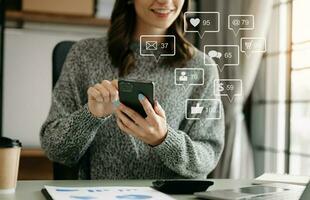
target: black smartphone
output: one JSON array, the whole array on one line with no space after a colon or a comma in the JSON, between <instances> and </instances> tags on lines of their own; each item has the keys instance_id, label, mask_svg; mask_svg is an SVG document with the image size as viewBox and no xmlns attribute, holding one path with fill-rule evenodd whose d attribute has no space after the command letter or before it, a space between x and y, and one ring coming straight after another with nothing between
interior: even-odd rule
<instances>
[{"instance_id":1,"label":"black smartphone","mask_svg":"<svg viewBox=\"0 0 310 200\"><path fill-rule=\"evenodd\" d=\"M214 184L214 182L206 180L202 180L176 179L170 179L166 180L157 180L153 182L152 181L153 187L153 188L164 193L169 194L192 194L196 192L203 192L207 190L208 188Z\"/></svg>"},{"instance_id":2,"label":"black smartphone","mask_svg":"<svg viewBox=\"0 0 310 200\"><path fill-rule=\"evenodd\" d=\"M120 102L136 111L137 112L142 116L145 118L147 116L145 112L143 107L138 98L138 96L140 93L144 95L150 102L154 107L154 89L155 85L152 81L134 80L128 80L120 79L118 82L119 94Z\"/></svg>"}]
</instances>

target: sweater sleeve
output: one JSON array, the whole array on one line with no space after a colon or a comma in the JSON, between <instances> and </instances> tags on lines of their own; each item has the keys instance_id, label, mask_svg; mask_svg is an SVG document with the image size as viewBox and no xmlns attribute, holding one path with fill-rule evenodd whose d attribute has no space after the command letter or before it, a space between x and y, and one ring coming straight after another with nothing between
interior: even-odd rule
<instances>
[{"instance_id":1,"label":"sweater sleeve","mask_svg":"<svg viewBox=\"0 0 310 200\"><path fill-rule=\"evenodd\" d=\"M103 123L107 119L96 118L88 111L86 89L82 81L83 77L81 66L85 66L79 46L81 41L73 46L68 55L64 64L60 77L53 90L51 107L47 119L43 125L40 132L40 139L41 145L48 158L54 161L67 165L72 165L76 164L86 151L92 142L101 123Z\"/></svg>"},{"instance_id":2,"label":"sweater sleeve","mask_svg":"<svg viewBox=\"0 0 310 200\"><path fill-rule=\"evenodd\" d=\"M206 178L209 173L216 167L224 147L224 119L222 102L220 105L221 119L207 119L202 117L198 120L188 120L184 119L178 130L174 129L168 125L168 132L164 142L155 147L154 150L166 166L181 176L187 178ZM195 86L190 99L216 99L221 102L219 97L214 96L214 84L213 86L214 79L218 79L218 72L216 66L210 66L206 67L203 67L205 71L205 82L204 86Z\"/></svg>"}]
</instances>

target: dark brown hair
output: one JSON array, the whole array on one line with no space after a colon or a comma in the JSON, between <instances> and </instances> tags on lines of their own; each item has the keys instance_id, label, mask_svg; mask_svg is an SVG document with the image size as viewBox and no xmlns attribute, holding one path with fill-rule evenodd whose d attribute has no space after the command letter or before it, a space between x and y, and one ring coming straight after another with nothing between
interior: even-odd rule
<instances>
[{"instance_id":1,"label":"dark brown hair","mask_svg":"<svg viewBox=\"0 0 310 200\"><path fill-rule=\"evenodd\" d=\"M111 57L112 65L119 68L119 75L123 76L129 73L131 69L135 67L135 62L134 55L132 51L129 47L135 30L136 20L136 14L134 6L132 2L134 0L116 0L113 10L111 18L111 24L108 33L108 49L110 57ZM180 13L178 17L168 29L167 34L176 36L176 56L164 59L165 64L169 64L173 66L176 64L183 64L187 61L192 58L192 45L185 39L183 29L184 22L183 17L184 13L188 10L190 0L185 0L184 4ZM174 46L171 41L167 41L170 47Z\"/></svg>"}]
</instances>

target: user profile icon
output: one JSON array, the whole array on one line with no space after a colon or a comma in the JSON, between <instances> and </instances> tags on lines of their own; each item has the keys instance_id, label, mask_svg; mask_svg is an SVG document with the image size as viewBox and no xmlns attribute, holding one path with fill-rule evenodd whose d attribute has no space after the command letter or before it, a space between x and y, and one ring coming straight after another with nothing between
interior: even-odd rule
<instances>
[{"instance_id":1,"label":"user profile icon","mask_svg":"<svg viewBox=\"0 0 310 200\"><path fill-rule=\"evenodd\" d=\"M181 86L186 90L191 86L204 85L204 69L202 68L175 68L174 75L174 79L175 85L180 86Z\"/></svg>"},{"instance_id":2,"label":"user profile icon","mask_svg":"<svg viewBox=\"0 0 310 200\"><path fill-rule=\"evenodd\" d=\"M186 71L182 71L180 76L179 77L179 81L184 82L188 81L188 76L186 75Z\"/></svg>"}]
</instances>

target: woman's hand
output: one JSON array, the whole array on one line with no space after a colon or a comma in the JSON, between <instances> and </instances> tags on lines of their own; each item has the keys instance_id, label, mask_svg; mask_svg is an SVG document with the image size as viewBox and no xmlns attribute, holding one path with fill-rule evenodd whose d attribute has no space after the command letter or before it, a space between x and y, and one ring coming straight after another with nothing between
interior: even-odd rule
<instances>
[{"instance_id":1,"label":"woman's hand","mask_svg":"<svg viewBox=\"0 0 310 200\"><path fill-rule=\"evenodd\" d=\"M113 103L118 103L119 96L118 93L118 81L116 80L111 81L105 80L101 81L103 82L97 84L92 87L89 88L87 92L88 96L88 108L91 113L96 117L105 117L113 113L117 105L113 106Z\"/></svg>"},{"instance_id":2,"label":"woman's hand","mask_svg":"<svg viewBox=\"0 0 310 200\"><path fill-rule=\"evenodd\" d=\"M132 135L137 138L141 139L144 142L152 146L156 146L162 143L166 137L167 133L167 128L165 111L162 108L157 101L155 101L154 110L149 100L139 93L139 99L148 117L143 118L140 114L128 107L120 103L116 110L117 122L120 129L126 133Z\"/></svg>"}]
</instances>

